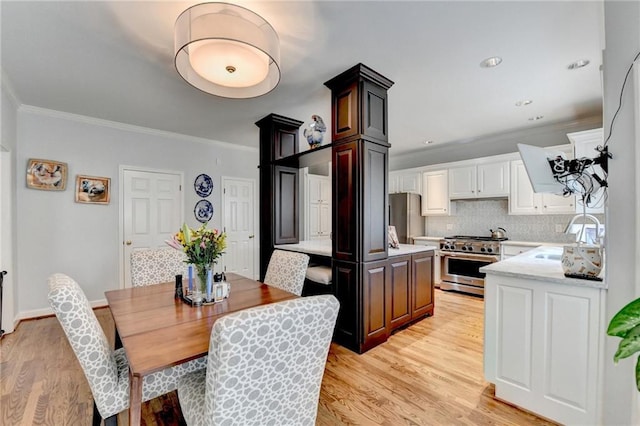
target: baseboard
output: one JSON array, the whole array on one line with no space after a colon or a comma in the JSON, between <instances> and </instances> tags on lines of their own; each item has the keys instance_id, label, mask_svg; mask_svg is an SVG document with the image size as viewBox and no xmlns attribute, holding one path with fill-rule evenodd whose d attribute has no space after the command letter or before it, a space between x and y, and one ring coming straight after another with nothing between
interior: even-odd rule
<instances>
[{"instance_id":1,"label":"baseboard","mask_svg":"<svg viewBox=\"0 0 640 426\"><path fill-rule=\"evenodd\" d=\"M44 317L53 316L54 314L53 310L49 307L50 308L39 309L19 312L18 321L14 324L14 329L20 321L24 320L33 319ZM101 299L90 302L90 306L95 309L96 308L100 308L108 306L108 302L104 299Z\"/></svg>"}]
</instances>

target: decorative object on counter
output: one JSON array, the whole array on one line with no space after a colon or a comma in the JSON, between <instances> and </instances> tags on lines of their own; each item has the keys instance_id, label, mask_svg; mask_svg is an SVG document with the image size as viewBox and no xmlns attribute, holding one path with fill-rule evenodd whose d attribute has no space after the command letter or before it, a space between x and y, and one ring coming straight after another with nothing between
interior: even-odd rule
<instances>
[{"instance_id":1,"label":"decorative object on counter","mask_svg":"<svg viewBox=\"0 0 640 426\"><path fill-rule=\"evenodd\" d=\"M275 88L280 80L280 48L278 35L270 24L260 16L248 9L233 4L218 2L197 4L185 10L176 20L174 37L175 67L182 78L192 86L207 93L226 98L253 98L266 94Z\"/></svg>"},{"instance_id":2,"label":"decorative object on counter","mask_svg":"<svg viewBox=\"0 0 640 426\"><path fill-rule=\"evenodd\" d=\"M194 184L194 188L197 195L202 198L208 197L212 193L213 187L213 182L210 176L206 174L201 174L196 177Z\"/></svg>"},{"instance_id":3,"label":"decorative object on counter","mask_svg":"<svg viewBox=\"0 0 640 426\"><path fill-rule=\"evenodd\" d=\"M195 217L198 221L202 223L206 223L210 221L213 215L214 211L213 205L208 200L202 199L196 203L194 209L194 213Z\"/></svg>"},{"instance_id":4,"label":"decorative object on counter","mask_svg":"<svg viewBox=\"0 0 640 426\"><path fill-rule=\"evenodd\" d=\"M68 168L66 163L53 160L35 159L29 159L27 167L26 180L27 187L32 189L47 190L62 191L66 189L67 175Z\"/></svg>"},{"instance_id":5,"label":"decorative object on counter","mask_svg":"<svg viewBox=\"0 0 640 426\"><path fill-rule=\"evenodd\" d=\"M506 239L506 232L507 232L504 228L500 227L499 226L496 230L490 229L491 234L491 238L497 240L501 240Z\"/></svg>"},{"instance_id":6,"label":"decorative object on counter","mask_svg":"<svg viewBox=\"0 0 640 426\"><path fill-rule=\"evenodd\" d=\"M199 228L194 230L185 224L182 227L171 239L166 241L168 245L178 250L182 250L186 254L189 265L189 291L196 295L196 291L200 291L200 295L207 293L207 278L212 274L212 270L219 257L223 254L226 247L226 234L215 229L206 229L206 223ZM192 269L195 268L195 276ZM195 296L193 301L197 302ZM192 282L195 278L196 282Z\"/></svg>"},{"instance_id":7,"label":"decorative object on counter","mask_svg":"<svg viewBox=\"0 0 640 426\"><path fill-rule=\"evenodd\" d=\"M104 177L87 176L83 175L77 175L76 178L75 197L75 201L79 203L102 204L109 204L110 200L110 178Z\"/></svg>"},{"instance_id":8,"label":"decorative object on counter","mask_svg":"<svg viewBox=\"0 0 640 426\"><path fill-rule=\"evenodd\" d=\"M175 294L174 298L178 299L182 299L183 295L183 291L182 276L183 275L179 274L175 276Z\"/></svg>"},{"instance_id":9,"label":"decorative object on counter","mask_svg":"<svg viewBox=\"0 0 640 426\"><path fill-rule=\"evenodd\" d=\"M388 237L389 243L388 243L390 248L398 249L400 244L398 238L395 226L389 224L388 229Z\"/></svg>"},{"instance_id":10,"label":"decorative object on counter","mask_svg":"<svg viewBox=\"0 0 640 426\"><path fill-rule=\"evenodd\" d=\"M640 297L623 307L611 320L606 333L610 336L616 336L622 338L614 355L614 363L617 363L621 359L626 358L640 351L640 341L637 336L640 335ZM640 392L640 356L636 361L635 375L636 387Z\"/></svg>"},{"instance_id":11,"label":"decorative object on counter","mask_svg":"<svg viewBox=\"0 0 640 426\"><path fill-rule=\"evenodd\" d=\"M582 243L583 236L585 231L585 223L583 222L577 244L563 246L562 265L565 276L575 278L602 280L599 276L603 267L603 250L600 244L586 244ZM573 217L567 226L565 233L570 230L575 221L579 218L590 219L596 224L596 241L600 241L600 223L597 218L592 215L586 214L581 214Z\"/></svg>"},{"instance_id":12,"label":"decorative object on counter","mask_svg":"<svg viewBox=\"0 0 640 426\"><path fill-rule=\"evenodd\" d=\"M323 137L326 130L326 126L323 120L320 116L316 115L312 115L311 120L313 121L309 124L309 128L304 129L303 133L311 149L317 148L322 145Z\"/></svg>"}]
</instances>

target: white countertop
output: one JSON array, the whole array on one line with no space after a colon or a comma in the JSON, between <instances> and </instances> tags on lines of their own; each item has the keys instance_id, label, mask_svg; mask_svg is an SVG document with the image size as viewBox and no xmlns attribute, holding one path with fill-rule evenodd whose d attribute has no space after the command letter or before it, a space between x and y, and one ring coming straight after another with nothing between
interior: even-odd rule
<instances>
[{"instance_id":1,"label":"white countertop","mask_svg":"<svg viewBox=\"0 0 640 426\"><path fill-rule=\"evenodd\" d=\"M530 279L567 285L607 289L606 281L597 281L565 277L560 260L538 258L535 256L545 253L555 255L562 255L563 250L562 246L549 246L545 245L513 257L479 268L482 273ZM604 276L604 269L601 275Z\"/></svg>"},{"instance_id":2,"label":"white countertop","mask_svg":"<svg viewBox=\"0 0 640 426\"><path fill-rule=\"evenodd\" d=\"M421 236L417 236L419 237L413 237L413 240L424 241L437 241L443 239L443 237L422 236Z\"/></svg>"},{"instance_id":3,"label":"white countertop","mask_svg":"<svg viewBox=\"0 0 640 426\"><path fill-rule=\"evenodd\" d=\"M301 241L297 244L289 244L275 245L274 248L279 249L300 252L308 254L331 257L332 251L331 240L304 240L306 241ZM388 257L407 255L420 252L435 250L438 248L434 245L421 245L419 246L415 245L401 244L399 249L388 248Z\"/></svg>"},{"instance_id":4,"label":"white countertop","mask_svg":"<svg viewBox=\"0 0 640 426\"><path fill-rule=\"evenodd\" d=\"M520 241L510 240L506 240L504 241L500 241L501 245L509 245L520 246L529 247L550 246L558 246L558 243L533 242L529 241Z\"/></svg>"}]
</instances>

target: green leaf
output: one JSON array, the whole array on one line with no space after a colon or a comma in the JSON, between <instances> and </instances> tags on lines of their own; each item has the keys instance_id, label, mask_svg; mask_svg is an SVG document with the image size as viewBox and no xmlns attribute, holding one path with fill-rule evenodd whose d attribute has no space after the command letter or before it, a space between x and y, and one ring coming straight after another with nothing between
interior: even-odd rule
<instances>
[{"instance_id":1,"label":"green leaf","mask_svg":"<svg viewBox=\"0 0 640 426\"><path fill-rule=\"evenodd\" d=\"M640 325L629 332L624 339L620 342L617 350L614 356L614 363L623 358L627 358L636 352L640 351Z\"/></svg>"},{"instance_id":2,"label":"green leaf","mask_svg":"<svg viewBox=\"0 0 640 426\"><path fill-rule=\"evenodd\" d=\"M640 391L640 357L638 357L636 364L635 373L636 379L636 383L638 391Z\"/></svg>"},{"instance_id":3,"label":"green leaf","mask_svg":"<svg viewBox=\"0 0 640 426\"><path fill-rule=\"evenodd\" d=\"M640 298L639 298L626 305L611 319L609 326L606 333L611 336L625 337L629 331L640 325Z\"/></svg>"}]
</instances>

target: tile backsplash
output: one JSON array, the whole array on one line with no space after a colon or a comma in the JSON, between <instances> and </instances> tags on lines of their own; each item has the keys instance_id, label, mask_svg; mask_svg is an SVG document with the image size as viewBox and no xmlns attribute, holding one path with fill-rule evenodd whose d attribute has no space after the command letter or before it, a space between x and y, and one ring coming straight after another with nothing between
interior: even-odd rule
<instances>
[{"instance_id":1,"label":"tile backsplash","mask_svg":"<svg viewBox=\"0 0 640 426\"><path fill-rule=\"evenodd\" d=\"M457 235L490 235L490 230L499 227L506 229L506 235L510 240L540 242L568 243L575 242L575 235L565 234L556 230L558 224L563 230L574 215L570 214L554 215L508 215L508 199L492 199L490 200L463 200L455 201L456 205L455 215L449 216L430 216L425 218L425 228L427 236L439 237ZM600 220L604 224L604 215L595 215Z\"/></svg>"}]
</instances>

